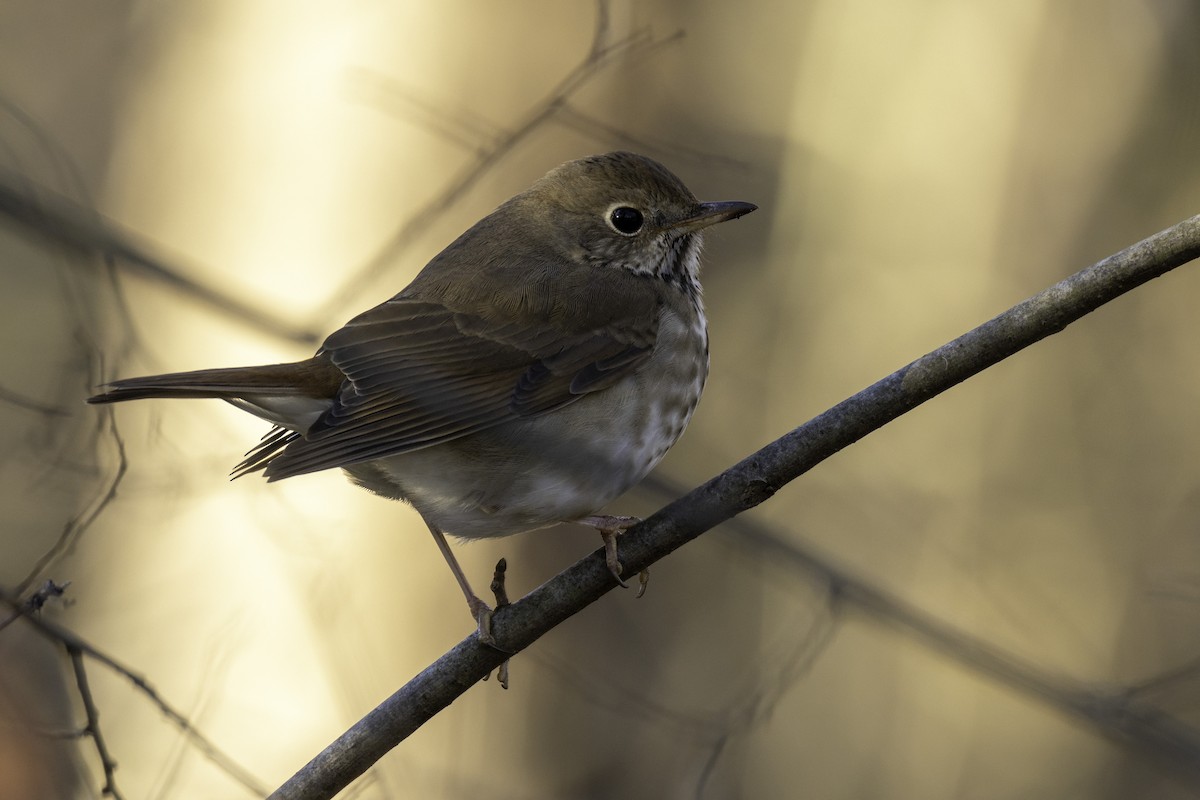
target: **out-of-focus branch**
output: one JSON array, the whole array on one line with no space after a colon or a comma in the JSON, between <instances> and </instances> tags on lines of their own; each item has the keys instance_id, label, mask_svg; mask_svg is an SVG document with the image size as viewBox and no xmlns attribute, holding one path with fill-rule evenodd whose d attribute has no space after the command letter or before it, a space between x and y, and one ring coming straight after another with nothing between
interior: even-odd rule
<instances>
[{"instance_id":1,"label":"out-of-focus branch","mask_svg":"<svg viewBox=\"0 0 1200 800\"><path fill-rule=\"evenodd\" d=\"M955 385L1056 332L1130 290L1200 256L1200 214L1148 238L1065 279L870 386L765 447L669 505L621 537L621 559L630 574L646 568L716 525L770 498L778 489L844 448ZM400 742L510 656L468 637L359 721L270 796L278 800L312 800L332 797ZM496 611L492 631L504 651L518 652L616 586L606 568L602 552L597 551L509 606ZM1086 699L1079 703L1079 713L1108 717L1103 705L1088 712ZM1181 751L1165 749L1154 754L1174 757ZM1114 723L1106 727L1119 732L1121 725ZM1171 741L1183 741L1172 732Z\"/></svg>"},{"instance_id":2,"label":"out-of-focus branch","mask_svg":"<svg viewBox=\"0 0 1200 800\"><path fill-rule=\"evenodd\" d=\"M467 112L448 112L400 90L388 87L384 81L372 78L370 90L382 98L390 95L394 105L398 102L406 114L448 138L474 150L474 158L464 170L392 233L367 262L344 278L340 287L322 306L317 318L340 313L363 285L371 285L380 274L391 267L417 231L425 229L430 222L468 192L493 167L533 133L559 114L562 108L586 85L613 64L623 63L679 40L683 34L682 29L658 38L647 29L638 29L624 37L614 38L609 19L609 2L597 0L597 19L591 46L579 63L530 108L523 118L510 127L493 126ZM577 113L570 120L575 127L581 127Z\"/></svg>"},{"instance_id":3,"label":"out-of-focus branch","mask_svg":"<svg viewBox=\"0 0 1200 800\"><path fill-rule=\"evenodd\" d=\"M42 617L38 612L48 597L61 595L63 587L49 581L26 601L0 588L0 604L7 605L13 615L1 621L5 626L17 618L23 618L45 636L63 646L71 659L87 719L85 733L93 739L99 753L106 780L105 795L118 796L113 781L114 760L108 751L98 725L99 714L91 697L83 662L85 656L109 668L128 680L186 735L193 746L227 775L256 796L265 796L266 790L256 778L197 730L186 716L164 700L142 676L91 644L73 632Z\"/></svg>"},{"instance_id":4,"label":"out-of-focus branch","mask_svg":"<svg viewBox=\"0 0 1200 800\"><path fill-rule=\"evenodd\" d=\"M14 587L13 592L18 596L26 594L46 571L63 556L70 552L103 511L115 500L128 467L124 441L116 425L110 410L102 419L101 429L110 435L116 451L117 463L115 468L86 507L71 516L66 522L52 546L37 559L23 580Z\"/></svg>"},{"instance_id":5,"label":"out-of-focus branch","mask_svg":"<svg viewBox=\"0 0 1200 800\"><path fill-rule=\"evenodd\" d=\"M88 254L99 254L113 258L120 264L134 268L151 278L273 336L308 345L314 345L321 339L318 332L297 326L260 308L249 305L234 296L197 281L185 271L168 265L167 260L153 254L147 245L136 242L135 237L93 211L44 187L33 187L28 180L6 171L0 171L0 216L49 242Z\"/></svg>"},{"instance_id":6,"label":"out-of-focus branch","mask_svg":"<svg viewBox=\"0 0 1200 800\"><path fill-rule=\"evenodd\" d=\"M1141 685L1110 689L1090 687L1048 672L980 638L953 627L849 572L812 549L786 540L750 520L743 518L734 521L737 543L777 566L806 572L829 586L836 602L846 609L904 633L921 645L961 665L964 669L1002 684L1054 710L1080 720L1110 740L1128 746L1180 772L1192 781L1200 781L1200 730L1168 715L1141 697L1153 685L1191 674L1198 666L1194 663Z\"/></svg>"}]
</instances>

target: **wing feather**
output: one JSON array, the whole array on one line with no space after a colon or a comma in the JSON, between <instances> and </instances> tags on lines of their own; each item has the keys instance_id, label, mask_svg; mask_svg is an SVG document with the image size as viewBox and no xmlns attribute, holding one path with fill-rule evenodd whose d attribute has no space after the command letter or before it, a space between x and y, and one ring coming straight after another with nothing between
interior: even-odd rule
<instances>
[{"instance_id":1,"label":"wing feather","mask_svg":"<svg viewBox=\"0 0 1200 800\"><path fill-rule=\"evenodd\" d=\"M264 468L264 474L271 480L377 459L446 442L518 418L550 412L590 392L606 388L642 364L652 350L657 332L657 314L631 303L626 318L610 314L589 329L584 322L569 332L536 318L501 317L493 305L453 309L439 303L401 295L363 314L329 337L321 350L347 377L330 408L303 436L269 442L248 458L242 469Z\"/></svg>"}]
</instances>

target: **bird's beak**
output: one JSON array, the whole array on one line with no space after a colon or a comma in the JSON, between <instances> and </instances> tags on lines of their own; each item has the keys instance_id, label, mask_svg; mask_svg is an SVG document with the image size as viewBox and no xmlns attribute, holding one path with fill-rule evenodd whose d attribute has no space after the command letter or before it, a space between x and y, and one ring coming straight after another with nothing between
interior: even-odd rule
<instances>
[{"instance_id":1,"label":"bird's beak","mask_svg":"<svg viewBox=\"0 0 1200 800\"><path fill-rule=\"evenodd\" d=\"M699 204L694 213L673 223L669 227L674 230L691 231L699 230L714 224L741 217L757 209L757 206L751 203L738 201L725 201L723 202L708 202Z\"/></svg>"}]
</instances>

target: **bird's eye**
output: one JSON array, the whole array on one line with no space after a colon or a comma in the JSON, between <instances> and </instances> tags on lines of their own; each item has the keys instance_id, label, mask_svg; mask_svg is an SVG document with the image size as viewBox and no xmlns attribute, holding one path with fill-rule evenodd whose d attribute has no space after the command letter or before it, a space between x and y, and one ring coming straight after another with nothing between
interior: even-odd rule
<instances>
[{"instance_id":1,"label":"bird's eye","mask_svg":"<svg viewBox=\"0 0 1200 800\"><path fill-rule=\"evenodd\" d=\"M620 206L610 211L609 222L613 229L624 235L630 236L635 234L643 227L644 221L643 214L637 209L626 206Z\"/></svg>"}]
</instances>

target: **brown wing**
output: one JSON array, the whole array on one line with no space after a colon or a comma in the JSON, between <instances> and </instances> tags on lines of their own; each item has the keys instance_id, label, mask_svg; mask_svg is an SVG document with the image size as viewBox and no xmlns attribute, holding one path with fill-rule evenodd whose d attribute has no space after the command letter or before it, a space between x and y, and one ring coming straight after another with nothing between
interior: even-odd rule
<instances>
[{"instance_id":1,"label":"brown wing","mask_svg":"<svg viewBox=\"0 0 1200 800\"><path fill-rule=\"evenodd\" d=\"M495 304L474 312L452 310L441 304L399 296L357 317L327 340L322 350L347 377L330 410L301 437L296 437L266 464L264 474L271 480L367 461L435 445L518 418L552 411L589 392L605 388L633 370L650 354L657 332L657 314L642 308L629 308L635 315L622 319L610 314L594 320L600 327L568 331L530 319L497 319Z\"/></svg>"}]
</instances>

